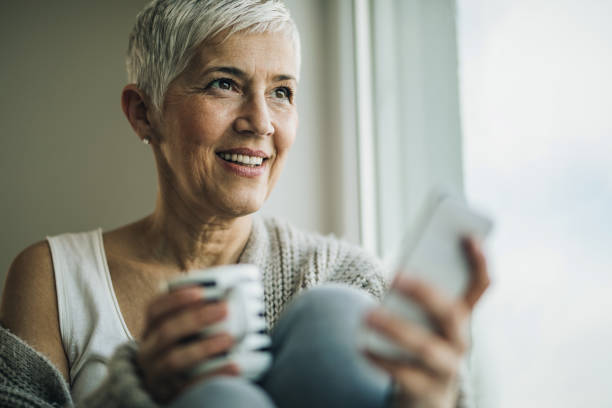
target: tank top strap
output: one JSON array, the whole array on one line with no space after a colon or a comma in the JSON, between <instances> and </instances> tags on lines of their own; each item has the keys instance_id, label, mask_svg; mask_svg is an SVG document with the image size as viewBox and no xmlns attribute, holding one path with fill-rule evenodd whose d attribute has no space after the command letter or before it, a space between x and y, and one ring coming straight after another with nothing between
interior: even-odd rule
<instances>
[{"instance_id":1,"label":"tank top strap","mask_svg":"<svg viewBox=\"0 0 612 408\"><path fill-rule=\"evenodd\" d=\"M113 287L105 254L101 228L90 232L65 234L47 238L50 247L54 270L61 336L64 348L69 361L71 386L73 386L82 368L90 361L96 361L105 365L105 359L109 358L117 345L132 339L119 307Z\"/></svg>"}]
</instances>

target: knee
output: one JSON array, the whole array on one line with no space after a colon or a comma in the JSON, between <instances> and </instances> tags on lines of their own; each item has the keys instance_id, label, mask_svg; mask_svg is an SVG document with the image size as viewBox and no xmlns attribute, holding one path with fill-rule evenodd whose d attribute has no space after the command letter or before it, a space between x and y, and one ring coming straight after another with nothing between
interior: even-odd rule
<instances>
[{"instance_id":1,"label":"knee","mask_svg":"<svg viewBox=\"0 0 612 408\"><path fill-rule=\"evenodd\" d=\"M318 341L312 334L316 333L322 334L321 341L331 333L351 335L360 323L365 312L376 305L376 300L364 291L346 285L336 284L326 284L306 291L295 298L286 308L273 331L273 343L277 344L289 336L293 336L311 338L313 344Z\"/></svg>"},{"instance_id":2,"label":"knee","mask_svg":"<svg viewBox=\"0 0 612 408\"><path fill-rule=\"evenodd\" d=\"M304 407L327 406L349 406L353 407L384 406L377 401L383 401L388 389L389 380L387 376L371 367L365 360L359 351L355 340L365 311L376 305L376 300L363 291L344 285L335 284L322 286L308 290L296 298L281 317L273 332L273 346L275 354L274 364L263 384L280 406ZM303 387L306 378L310 387Z\"/></svg>"},{"instance_id":3,"label":"knee","mask_svg":"<svg viewBox=\"0 0 612 408\"><path fill-rule=\"evenodd\" d=\"M344 312L359 311L373 306L376 302L373 297L364 291L350 286L337 283L331 283L312 288L300 294L290 306L299 311L305 311L308 315L317 314L327 315L336 311Z\"/></svg>"},{"instance_id":4,"label":"knee","mask_svg":"<svg viewBox=\"0 0 612 408\"><path fill-rule=\"evenodd\" d=\"M339 284L326 284L308 290L299 295L287 309L287 313L292 313L298 315L304 315L311 319L315 317L325 319L340 317L345 319L352 315L360 315L363 311L372 307L376 304L375 299L365 291L347 285Z\"/></svg>"},{"instance_id":5,"label":"knee","mask_svg":"<svg viewBox=\"0 0 612 408\"><path fill-rule=\"evenodd\" d=\"M204 406L211 407L246 406L260 408L273 408L274 404L264 391L256 385L240 377L217 376L206 380L191 387L178 397L169 407L172 408L187 408Z\"/></svg>"}]
</instances>

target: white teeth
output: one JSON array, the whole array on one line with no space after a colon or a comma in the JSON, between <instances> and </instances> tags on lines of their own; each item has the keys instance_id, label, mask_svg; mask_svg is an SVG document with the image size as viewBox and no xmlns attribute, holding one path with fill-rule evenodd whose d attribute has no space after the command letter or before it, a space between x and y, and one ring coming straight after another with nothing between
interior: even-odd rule
<instances>
[{"instance_id":1,"label":"white teeth","mask_svg":"<svg viewBox=\"0 0 612 408\"><path fill-rule=\"evenodd\" d=\"M262 165L264 159L260 157L250 156L238 154L221 153L220 156L225 160L252 166L258 166Z\"/></svg>"}]
</instances>

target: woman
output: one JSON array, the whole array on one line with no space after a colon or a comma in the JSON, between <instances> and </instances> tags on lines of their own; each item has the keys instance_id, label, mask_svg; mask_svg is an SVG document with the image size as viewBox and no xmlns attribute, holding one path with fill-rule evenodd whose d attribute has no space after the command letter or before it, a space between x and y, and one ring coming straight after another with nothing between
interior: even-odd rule
<instances>
[{"instance_id":1,"label":"woman","mask_svg":"<svg viewBox=\"0 0 612 408\"><path fill-rule=\"evenodd\" d=\"M14 261L6 282L1 312L2 324L18 337L3 336L13 347L20 347L20 338L50 360L70 386L73 399L84 406L154 406L171 403L176 407L196 406L389 406L455 407L459 397L457 382L460 360L466 348L465 325L471 309L487 285L483 255L470 240L465 249L474 271L473 285L460 303L450 302L434 290L416 282L401 280L394 283L400 291L418 301L439 325L439 333L428 332L379 309L367 315L366 323L421 357L419 364L398 363L367 355L372 364L366 364L350 335L362 321L364 313L377 305L365 292L380 298L386 288L377 262L358 249L336 240L303 233L282 222L255 216L274 186L296 134L298 120L295 99L299 77L299 42L297 30L285 7L277 1L161 0L153 2L140 13L130 39L127 65L130 82L122 92L122 108L137 136L152 149L157 164L159 191L154 212L143 219L110 232L97 231L53 237L27 248ZM193 379L183 375L189 368L231 348L233 339L225 334L189 342L182 341L228 315L225 303L202 303L207 292L193 288L160 295L157 288L166 280L192 270L233 263L255 263L263 270L267 321L272 333L275 361L269 372L258 385L239 380L239 368L231 364L204 378ZM320 283L345 283L307 290ZM107 360L117 350L110 364Z\"/></svg>"}]
</instances>

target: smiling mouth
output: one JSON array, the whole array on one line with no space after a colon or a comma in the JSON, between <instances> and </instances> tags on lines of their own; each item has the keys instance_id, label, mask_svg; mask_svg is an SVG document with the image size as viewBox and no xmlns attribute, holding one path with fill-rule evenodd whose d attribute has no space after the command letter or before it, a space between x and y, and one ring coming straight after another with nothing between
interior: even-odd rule
<instances>
[{"instance_id":1,"label":"smiling mouth","mask_svg":"<svg viewBox=\"0 0 612 408\"><path fill-rule=\"evenodd\" d=\"M217 156L226 161L235 164L241 165L247 167L260 167L264 162L267 158L230 153L217 153Z\"/></svg>"}]
</instances>

